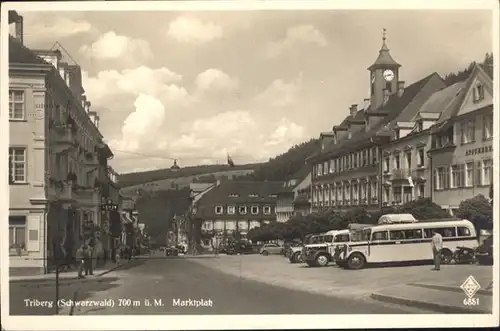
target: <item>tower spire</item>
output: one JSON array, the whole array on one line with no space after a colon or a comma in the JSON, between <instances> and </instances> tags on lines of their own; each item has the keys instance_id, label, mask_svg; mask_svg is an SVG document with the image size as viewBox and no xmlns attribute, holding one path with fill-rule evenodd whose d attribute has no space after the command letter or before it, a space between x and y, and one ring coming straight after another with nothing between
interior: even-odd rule
<instances>
[{"instance_id":1,"label":"tower spire","mask_svg":"<svg viewBox=\"0 0 500 331\"><path fill-rule=\"evenodd\" d=\"M370 71L377 68L384 67L388 67L399 68L400 66L392 57L390 54L389 49L386 42L387 38L387 31L384 27L382 30L382 46L379 52L379 55L374 64L367 69L370 70Z\"/></svg>"}]
</instances>

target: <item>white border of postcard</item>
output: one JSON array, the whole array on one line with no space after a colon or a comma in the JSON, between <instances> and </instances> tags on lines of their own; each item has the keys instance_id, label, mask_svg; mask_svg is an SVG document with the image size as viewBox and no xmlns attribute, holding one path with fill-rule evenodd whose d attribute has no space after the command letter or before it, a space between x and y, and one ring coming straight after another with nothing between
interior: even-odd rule
<instances>
[{"instance_id":1,"label":"white border of postcard","mask_svg":"<svg viewBox=\"0 0 500 331\"><path fill-rule=\"evenodd\" d=\"M395 315L229 315L209 316L205 315L191 316L172 315L160 316L140 316L130 315L108 316L9 316L9 268L7 231L0 231L1 259L1 304L2 327L6 330L140 330L195 330L208 329L212 330L235 329L305 329L426 327L483 327L499 325L499 286L493 286L493 315L476 315L472 314L456 315L437 314L421 315L403 314ZM494 79L495 92L494 103L495 114L494 129L496 135L499 131L498 100L499 72L499 2L495 0L403 0L382 1L366 0L322 1L240 1L147 1L105 2L101 1L63 2L16 2L4 3L1 8L1 97L0 126L2 150L7 151L9 126L6 114L8 95L8 25L7 21L8 10L27 11L131 11L148 10L177 11L270 10L375 9L488 9L492 11L493 18L493 48L495 64ZM499 171L495 171L494 200L494 221L498 222L498 203L500 192L497 184ZM499 152L499 139L494 139L494 167L498 170L500 157ZM0 186L3 190L3 196L8 197L9 189L6 176L0 176ZM0 200L0 214L8 215L9 198ZM7 172L7 152L0 163L1 174ZM498 225L494 226L494 247L499 247ZM498 284L498 266L494 270L494 284ZM499 257L497 253L494 257L494 265L499 266ZM7 223L7 216L2 219ZM335 309L332 305L332 314Z\"/></svg>"}]
</instances>

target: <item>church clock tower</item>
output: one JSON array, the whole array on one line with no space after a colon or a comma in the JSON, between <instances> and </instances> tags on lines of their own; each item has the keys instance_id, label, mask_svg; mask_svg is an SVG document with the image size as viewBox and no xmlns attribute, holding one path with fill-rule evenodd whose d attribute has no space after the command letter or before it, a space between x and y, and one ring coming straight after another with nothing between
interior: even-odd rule
<instances>
[{"instance_id":1,"label":"church clock tower","mask_svg":"<svg viewBox=\"0 0 500 331\"><path fill-rule=\"evenodd\" d=\"M386 43L386 30L383 28L383 41L382 46L379 52L379 55L374 64L369 67L371 88L370 90L371 100L371 104L370 108L373 109L379 108L384 102L384 98L385 90L387 90L390 95L397 93L398 88L399 68L402 66L396 62L391 56Z\"/></svg>"}]
</instances>

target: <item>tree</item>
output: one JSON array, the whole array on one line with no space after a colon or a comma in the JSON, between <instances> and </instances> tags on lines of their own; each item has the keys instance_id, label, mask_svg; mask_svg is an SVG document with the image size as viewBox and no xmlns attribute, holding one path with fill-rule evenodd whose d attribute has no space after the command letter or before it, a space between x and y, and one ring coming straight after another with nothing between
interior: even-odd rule
<instances>
[{"instance_id":1,"label":"tree","mask_svg":"<svg viewBox=\"0 0 500 331\"><path fill-rule=\"evenodd\" d=\"M406 203L397 210L398 213L407 213L411 214L418 220L423 220L444 218L448 218L451 216L438 205L433 202L430 198L423 198L425 199L420 199Z\"/></svg>"},{"instance_id":2,"label":"tree","mask_svg":"<svg viewBox=\"0 0 500 331\"><path fill-rule=\"evenodd\" d=\"M484 229L491 230L493 227L493 206L487 198L480 194L472 198L465 200L461 202L457 211L456 212L457 217L464 219L470 220L474 225L479 234L479 230Z\"/></svg>"}]
</instances>

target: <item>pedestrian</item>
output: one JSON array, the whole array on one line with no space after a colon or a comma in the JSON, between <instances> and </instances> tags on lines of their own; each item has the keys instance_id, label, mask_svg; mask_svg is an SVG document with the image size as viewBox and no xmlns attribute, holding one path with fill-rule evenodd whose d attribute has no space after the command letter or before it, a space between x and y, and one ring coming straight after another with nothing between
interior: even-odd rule
<instances>
[{"instance_id":1,"label":"pedestrian","mask_svg":"<svg viewBox=\"0 0 500 331\"><path fill-rule=\"evenodd\" d=\"M435 230L433 230L433 234L431 242L433 254L434 266L434 270L440 270L441 256L440 254L442 249L443 243L443 239L441 235Z\"/></svg>"},{"instance_id":2,"label":"pedestrian","mask_svg":"<svg viewBox=\"0 0 500 331\"><path fill-rule=\"evenodd\" d=\"M87 243L85 243L84 259L84 263L85 275L93 275L93 248Z\"/></svg>"},{"instance_id":3,"label":"pedestrian","mask_svg":"<svg viewBox=\"0 0 500 331\"><path fill-rule=\"evenodd\" d=\"M86 278L83 275L83 273L86 268L85 269L86 249L87 251L86 243L84 243L76 252L76 256L78 272L78 279Z\"/></svg>"}]
</instances>

